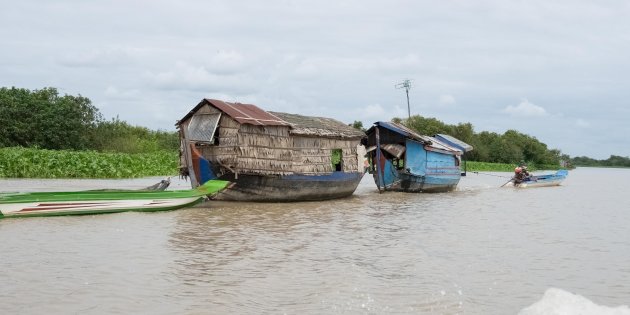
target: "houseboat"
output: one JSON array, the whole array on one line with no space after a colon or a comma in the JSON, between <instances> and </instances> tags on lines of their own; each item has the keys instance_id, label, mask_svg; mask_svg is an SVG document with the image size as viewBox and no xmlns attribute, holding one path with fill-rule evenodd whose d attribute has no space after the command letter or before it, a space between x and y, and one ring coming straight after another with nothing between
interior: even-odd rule
<instances>
[{"instance_id":1,"label":"houseboat","mask_svg":"<svg viewBox=\"0 0 630 315\"><path fill-rule=\"evenodd\" d=\"M471 146L449 135L439 134L432 137L421 135L398 123L378 121L367 132L369 171L373 176L379 191L428 192L447 192L455 189L461 177L461 158L462 154L473 149Z\"/></svg>"},{"instance_id":2,"label":"houseboat","mask_svg":"<svg viewBox=\"0 0 630 315\"><path fill-rule=\"evenodd\" d=\"M234 184L212 197L217 200L274 202L285 201L325 200L349 196L354 192L364 173L363 160L365 149L361 143L364 133L334 119L266 111L252 104L231 103L213 99L204 99L176 123L180 137L180 174L189 177L193 188L209 180L218 179L229 181Z\"/></svg>"}]
</instances>

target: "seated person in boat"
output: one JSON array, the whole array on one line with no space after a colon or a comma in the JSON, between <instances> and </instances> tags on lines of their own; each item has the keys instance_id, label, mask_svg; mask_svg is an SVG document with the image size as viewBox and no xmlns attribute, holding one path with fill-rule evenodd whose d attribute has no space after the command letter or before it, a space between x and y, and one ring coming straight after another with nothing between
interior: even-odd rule
<instances>
[{"instance_id":1,"label":"seated person in boat","mask_svg":"<svg viewBox=\"0 0 630 315\"><path fill-rule=\"evenodd\" d=\"M518 184L528 179L530 176L529 171L528 173L527 168L524 164L523 166L519 166L515 168L515 172L514 179L515 184Z\"/></svg>"},{"instance_id":2,"label":"seated person in boat","mask_svg":"<svg viewBox=\"0 0 630 315\"><path fill-rule=\"evenodd\" d=\"M530 173L528 171L527 165L523 163L522 162L519 166L526 177L526 178L530 177Z\"/></svg>"}]
</instances>

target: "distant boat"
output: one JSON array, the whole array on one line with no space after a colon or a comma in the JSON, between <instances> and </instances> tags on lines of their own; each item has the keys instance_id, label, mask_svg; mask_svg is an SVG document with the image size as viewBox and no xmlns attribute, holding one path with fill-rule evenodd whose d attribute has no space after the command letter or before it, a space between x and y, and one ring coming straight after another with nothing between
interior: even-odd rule
<instances>
[{"instance_id":1,"label":"distant boat","mask_svg":"<svg viewBox=\"0 0 630 315\"><path fill-rule=\"evenodd\" d=\"M455 189L461 177L461 156L464 152L471 151L473 147L449 135L438 134L432 137L421 135L400 124L380 121L375 123L367 132L369 171L373 176L379 191L428 192L447 192Z\"/></svg>"},{"instance_id":2,"label":"distant boat","mask_svg":"<svg viewBox=\"0 0 630 315\"><path fill-rule=\"evenodd\" d=\"M65 192L41 192L19 193L0 193L0 217L56 216L63 215L94 214L133 211L155 211L172 210L190 206L200 202L207 196L215 194L226 187L230 183L226 181L212 180L192 190L155 191L147 190L100 190Z\"/></svg>"},{"instance_id":3,"label":"distant boat","mask_svg":"<svg viewBox=\"0 0 630 315\"><path fill-rule=\"evenodd\" d=\"M568 176L568 170L560 170L555 173L544 175L534 175L527 178L519 183L515 183L514 178L504 185L504 187L515 187L519 188L536 187L557 186L561 184L564 179Z\"/></svg>"},{"instance_id":4,"label":"distant boat","mask_svg":"<svg viewBox=\"0 0 630 315\"><path fill-rule=\"evenodd\" d=\"M180 175L190 178L193 188L211 179L227 180L234 184L211 198L217 200L271 202L284 202L314 200L328 200L352 195L364 174L363 158L365 149L360 140L366 136L363 132L334 119L266 111L252 104L234 103L211 99L204 99L177 123L181 140L180 157Z\"/></svg>"}]
</instances>

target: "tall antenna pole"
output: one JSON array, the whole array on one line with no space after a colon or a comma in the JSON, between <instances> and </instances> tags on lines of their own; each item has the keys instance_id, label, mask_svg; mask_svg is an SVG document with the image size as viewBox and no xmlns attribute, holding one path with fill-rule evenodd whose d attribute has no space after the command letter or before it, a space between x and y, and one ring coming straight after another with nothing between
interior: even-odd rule
<instances>
[{"instance_id":1,"label":"tall antenna pole","mask_svg":"<svg viewBox=\"0 0 630 315\"><path fill-rule=\"evenodd\" d=\"M404 81L395 85L396 89L400 89L404 88L406 92L408 109L408 120L410 117L410 109L409 94L409 90L411 87L411 80L407 79L404 80Z\"/></svg>"}]
</instances>

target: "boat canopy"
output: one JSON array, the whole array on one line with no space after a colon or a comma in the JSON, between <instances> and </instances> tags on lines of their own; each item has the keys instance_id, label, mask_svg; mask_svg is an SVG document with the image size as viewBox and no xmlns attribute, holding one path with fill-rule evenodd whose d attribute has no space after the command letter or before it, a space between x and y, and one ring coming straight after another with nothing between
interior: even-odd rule
<instances>
[{"instance_id":1,"label":"boat canopy","mask_svg":"<svg viewBox=\"0 0 630 315\"><path fill-rule=\"evenodd\" d=\"M465 152L472 150L472 146L469 145L451 136L445 135L437 135L433 137L421 135L401 124L390 122L379 121L374 123L374 126L372 127L366 132L368 135L374 132L374 129L379 127L387 129L408 139L417 141L423 144L427 150L451 154L460 155ZM399 149L390 148L398 152L391 154L398 156Z\"/></svg>"},{"instance_id":2,"label":"boat canopy","mask_svg":"<svg viewBox=\"0 0 630 315\"><path fill-rule=\"evenodd\" d=\"M421 135L404 126L403 125L391 122L378 121L374 123L374 126L369 129L366 133L368 134L372 133L373 129L376 127L382 127L399 134L407 138L413 139L421 142L427 144L433 143L431 137Z\"/></svg>"},{"instance_id":3,"label":"boat canopy","mask_svg":"<svg viewBox=\"0 0 630 315\"><path fill-rule=\"evenodd\" d=\"M452 147L454 147L462 151L463 152L468 152L473 150L473 146L470 145L456 138L449 135L443 134L437 134L433 137L447 144Z\"/></svg>"}]
</instances>

